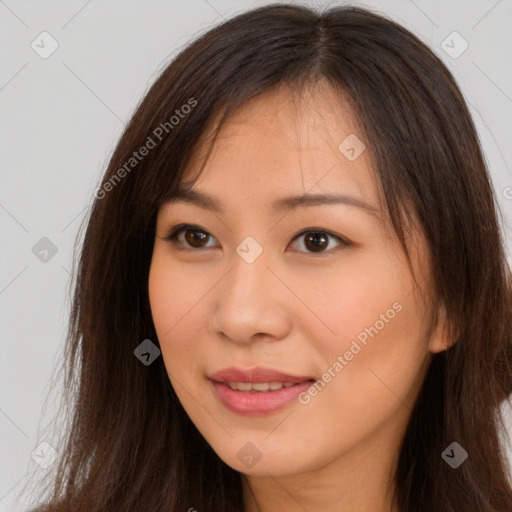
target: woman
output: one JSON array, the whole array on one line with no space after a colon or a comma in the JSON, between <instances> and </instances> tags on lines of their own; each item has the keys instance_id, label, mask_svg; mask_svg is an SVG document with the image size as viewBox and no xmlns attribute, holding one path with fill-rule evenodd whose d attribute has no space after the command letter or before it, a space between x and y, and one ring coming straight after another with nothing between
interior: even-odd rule
<instances>
[{"instance_id":1,"label":"woman","mask_svg":"<svg viewBox=\"0 0 512 512\"><path fill-rule=\"evenodd\" d=\"M500 405L511 393L511 307L510 278L498 221L499 214L471 116L455 81L440 60L411 33L390 20L357 7L335 7L321 14L305 7L275 4L241 14L214 28L183 50L163 72L137 109L114 151L90 214L78 268L67 350L68 398L75 397L73 418L45 511L293 511L512 511L512 492L500 440Z\"/></svg>"}]
</instances>

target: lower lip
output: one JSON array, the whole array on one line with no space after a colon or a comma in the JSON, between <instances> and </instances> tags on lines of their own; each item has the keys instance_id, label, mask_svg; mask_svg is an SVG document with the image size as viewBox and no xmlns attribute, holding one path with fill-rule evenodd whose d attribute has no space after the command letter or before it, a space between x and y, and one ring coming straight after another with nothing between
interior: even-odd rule
<instances>
[{"instance_id":1,"label":"lower lip","mask_svg":"<svg viewBox=\"0 0 512 512\"><path fill-rule=\"evenodd\" d=\"M279 410L296 400L299 394L307 390L313 383L313 381L306 381L287 388L284 387L278 390L265 392L246 392L233 390L226 384L214 381L211 381L218 397L221 402L226 408L235 413L245 415L265 415Z\"/></svg>"}]
</instances>

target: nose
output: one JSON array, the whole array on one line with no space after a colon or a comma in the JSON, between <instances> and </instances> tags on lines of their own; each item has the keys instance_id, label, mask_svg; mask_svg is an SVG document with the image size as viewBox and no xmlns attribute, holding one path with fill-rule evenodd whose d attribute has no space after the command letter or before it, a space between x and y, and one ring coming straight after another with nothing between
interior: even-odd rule
<instances>
[{"instance_id":1,"label":"nose","mask_svg":"<svg viewBox=\"0 0 512 512\"><path fill-rule=\"evenodd\" d=\"M269 341L275 341L286 338L291 329L291 312L287 304L291 303L290 292L282 282L276 276L276 272L268 268L266 259L262 255L252 263L248 263L236 254L233 258L233 265L231 269L215 289L216 295L210 321L210 328L213 335L237 343L247 344L258 339Z\"/></svg>"}]
</instances>

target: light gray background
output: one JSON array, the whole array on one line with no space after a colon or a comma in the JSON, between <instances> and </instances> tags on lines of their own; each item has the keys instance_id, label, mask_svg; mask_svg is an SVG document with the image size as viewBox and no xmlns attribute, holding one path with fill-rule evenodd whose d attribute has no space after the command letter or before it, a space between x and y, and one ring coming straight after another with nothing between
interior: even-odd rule
<instances>
[{"instance_id":1,"label":"light gray background","mask_svg":"<svg viewBox=\"0 0 512 512\"><path fill-rule=\"evenodd\" d=\"M224 0L162 1L0 1L0 122L2 126L0 213L1 229L0 300L2 333L0 365L0 511L23 510L22 502L15 504L15 498L30 479L39 480L45 472L31 457L31 452L43 441L54 442L50 435L41 433L54 413L50 402L44 416L42 408L63 345L69 307L67 290L74 238L117 139L136 104L164 64L187 42L224 18L268 2ZM507 225L512 215L511 145L512 83L510 53L512 46L512 0L441 1L397 0L350 3L374 8L396 19L426 42L448 64L470 105ZM43 60L30 46L43 30L49 32L60 46L51 56ZM470 44L467 50L456 59L447 54L441 43L455 30ZM45 263L39 260L31 250L42 237L48 237L59 251ZM504 229L510 249L511 230L509 224ZM312 5L327 6L344 2L316 2Z\"/></svg>"}]
</instances>

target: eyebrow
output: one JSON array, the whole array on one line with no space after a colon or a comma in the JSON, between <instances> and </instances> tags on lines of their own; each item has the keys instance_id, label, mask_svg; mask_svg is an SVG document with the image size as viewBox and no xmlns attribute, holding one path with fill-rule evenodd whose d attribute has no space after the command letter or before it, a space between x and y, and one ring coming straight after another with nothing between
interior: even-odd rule
<instances>
[{"instance_id":1,"label":"eyebrow","mask_svg":"<svg viewBox=\"0 0 512 512\"><path fill-rule=\"evenodd\" d=\"M344 194L331 193L325 194L306 194L295 196L289 196L278 199L273 202L271 206L276 213L286 209L292 210L300 207L306 207L322 205L343 205L358 208L373 216L380 218L378 209L368 204L356 197ZM165 204L182 203L194 205L201 208L219 213L224 212L224 207L217 199L203 192L190 189L178 188L165 202Z\"/></svg>"}]
</instances>

